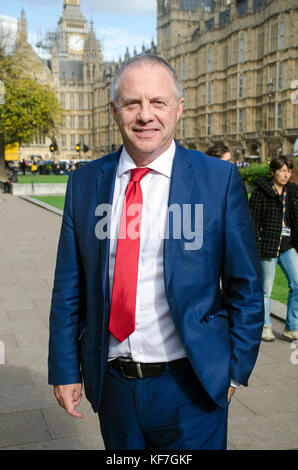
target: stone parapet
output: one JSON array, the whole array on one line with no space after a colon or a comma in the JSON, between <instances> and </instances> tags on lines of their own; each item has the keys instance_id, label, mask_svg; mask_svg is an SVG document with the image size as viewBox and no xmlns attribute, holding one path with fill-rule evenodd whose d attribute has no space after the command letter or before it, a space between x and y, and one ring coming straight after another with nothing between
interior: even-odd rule
<instances>
[{"instance_id":1,"label":"stone parapet","mask_svg":"<svg viewBox=\"0 0 298 470\"><path fill-rule=\"evenodd\" d=\"M67 183L32 183L34 182L26 184L16 183L12 183L11 188L11 193L16 196L44 195L65 195Z\"/></svg>"}]
</instances>

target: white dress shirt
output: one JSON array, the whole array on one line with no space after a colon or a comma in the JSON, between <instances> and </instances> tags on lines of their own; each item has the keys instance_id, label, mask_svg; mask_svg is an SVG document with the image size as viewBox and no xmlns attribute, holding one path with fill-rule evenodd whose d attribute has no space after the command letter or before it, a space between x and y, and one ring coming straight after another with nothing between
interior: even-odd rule
<instances>
[{"instance_id":1,"label":"white dress shirt","mask_svg":"<svg viewBox=\"0 0 298 470\"><path fill-rule=\"evenodd\" d=\"M155 362L166 362L178 359L186 356L183 346L177 334L169 309L165 293L163 261L164 236L166 224L172 166L176 147L174 140L170 147L162 154L146 167L153 170L143 177L140 182L142 191L143 201L140 237L140 247L135 319L135 330L127 339L120 343L110 333L109 350L109 360L119 357L126 357L138 362L150 363ZM110 234L109 277L110 295L112 295L113 281L118 234L123 202L127 185L130 179L130 170L137 167L123 146L117 170L113 199ZM231 385L235 387L241 385L232 380ZM129 261L128 259L127 282L129 282Z\"/></svg>"},{"instance_id":2,"label":"white dress shirt","mask_svg":"<svg viewBox=\"0 0 298 470\"><path fill-rule=\"evenodd\" d=\"M140 236L140 246L135 321L135 331L120 344L110 333L109 354L109 360L118 357L129 357L138 362L167 362L187 356L176 331L169 309L165 292L163 262L164 232L165 232L172 165L175 152L175 141L166 151L146 167L153 170L141 179L141 185L143 200L142 216ZM124 148L123 148L118 165L114 190L111 221L109 271L110 294L112 294L113 280L117 242L117 237L126 187L130 179L130 170L136 168L135 164ZM127 260L127 282L130 282L129 275L129 260Z\"/></svg>"}]
</instances>

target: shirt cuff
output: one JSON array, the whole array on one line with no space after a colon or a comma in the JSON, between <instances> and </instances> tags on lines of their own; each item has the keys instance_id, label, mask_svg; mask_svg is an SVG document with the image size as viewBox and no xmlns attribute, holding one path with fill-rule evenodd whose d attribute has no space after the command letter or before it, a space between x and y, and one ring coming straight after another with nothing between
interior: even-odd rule
<instances>
[{"instance_id":1,"label":"shirt cuff","mask_svg":"<svg viewBox=\"0 0 298 470\"><path fill-rule=\"evenodd\" d=\"M241 384L237 382L232 379L231 380L231 386L235 388L241 387L240 386Z\"/></svg>"}]
</instances>

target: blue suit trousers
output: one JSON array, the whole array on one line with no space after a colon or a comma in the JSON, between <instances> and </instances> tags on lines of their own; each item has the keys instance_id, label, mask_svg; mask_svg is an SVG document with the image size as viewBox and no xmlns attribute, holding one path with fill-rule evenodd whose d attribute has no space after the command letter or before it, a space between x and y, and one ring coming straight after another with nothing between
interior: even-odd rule
<instances>
[{"instance_id":1,"label":"blue suit trousers","mask_svg":"<svg viewBox=\"0 0 298 470\"><path fill-rule=\"evenodd\" d=\"M165 371L159 376L145 378L127 379L109 365L105 376L101 406L99 413L100 426L106 450L225 450L227 442L227 423L228 407L219 407L209 396L203 388L189 363L171 369L167 364Z\"/></svg>"}]
</instances>

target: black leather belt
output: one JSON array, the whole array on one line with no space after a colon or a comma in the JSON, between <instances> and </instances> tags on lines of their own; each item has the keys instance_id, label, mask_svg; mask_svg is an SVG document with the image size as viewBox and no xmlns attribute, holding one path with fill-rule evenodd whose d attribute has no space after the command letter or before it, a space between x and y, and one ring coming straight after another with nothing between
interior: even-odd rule
<instances>
[{"instance_id":1,"label":"black leather belt","mask_svg":"<svg viewBox=\"0 0 298 470\"><path fill-rule=\"evenodd\" d=\"M168 362L168 363L146 363L134 362L133 360L124 358L117 358L109 362L112 367L121 373L124 378L134 379L137 378L143 378L157 376L161 375L166 368L167 364L170 368L174 368L180 366L185 366L188 362L188 358L183 358Z\"/></svg>"}]
</instances>

